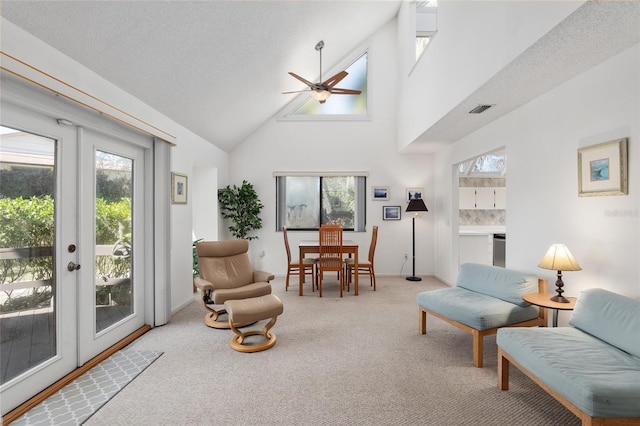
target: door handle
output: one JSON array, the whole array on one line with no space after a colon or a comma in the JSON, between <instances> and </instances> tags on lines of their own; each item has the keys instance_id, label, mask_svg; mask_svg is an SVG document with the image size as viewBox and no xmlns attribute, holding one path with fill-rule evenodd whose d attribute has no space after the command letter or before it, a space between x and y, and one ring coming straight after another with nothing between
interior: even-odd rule
<instances>
[{"instance_id":1,"label":"door handle","mask_svg":"<svg viewBox=\"0 0 640 426\"><path fill-rule=\"evenodd\" d=\"M81 265L77 264L73 262L69 262L67 266L67 269L72 272L81 268Z\"/></svg>"}]
</instances>

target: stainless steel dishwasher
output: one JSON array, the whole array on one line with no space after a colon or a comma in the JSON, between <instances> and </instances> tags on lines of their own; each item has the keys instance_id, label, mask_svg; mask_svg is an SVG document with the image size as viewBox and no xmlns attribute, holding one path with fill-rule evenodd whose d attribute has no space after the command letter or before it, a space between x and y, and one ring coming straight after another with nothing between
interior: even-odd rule
<instances>
[{"instance_id":1,"label":"stainless steel dishwasher","mask_svg":"<svg viewBox=\"0 0 640 426\"><path fill-rule=\"evenodd\" d=\"M506 234L493 234L493 266L505 267L506 247Z\"/></svg>"}]
</instances>

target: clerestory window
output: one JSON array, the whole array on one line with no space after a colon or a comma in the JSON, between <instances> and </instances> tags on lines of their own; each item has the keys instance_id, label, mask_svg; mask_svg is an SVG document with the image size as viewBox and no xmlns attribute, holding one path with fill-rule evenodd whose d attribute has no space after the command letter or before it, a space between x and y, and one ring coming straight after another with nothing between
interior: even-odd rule
<instances>
[{"instance_id":1,"label":"clerestory window","mask_svg":"<svg viewBox=\"0 0 640 426\"><path fill-rule=\"evenodd\" d=\"M426 49L428 45L437 31L437 0L431 0L427 1L416 1L416 29L415 48L416 62L419 59Z\"/></svg>"},{"instance_id":2,"label":"clerestory window","mask_svg":"<svg viewBox=\"0 0 640 426\"><path fill-rule=\"evenodd\" d=\"M299 118L306 117L321 118L329 116L333 117L338 116L367 116L368 88L368 80L367 76L368 72L368 54L365 52L346 68L348 75L335 86L346 89L360 90L362 93L358 95L351 95L333 94L322 104L310 97L309 97L289 114L288 118Z\"/></svg>"},{"instance_id":3,"label":"clerestory window","mask_svg":"<svg viewBox=\"0 0 640 426\"><path fill-rule=\"evenodd\" d=\"M490 175L497 176L504 176L506 173L506 154L496 153L494 154L486 154L466 161L459 164L459 171L461 176L476 176L481 175L486 176Z\"/></svg>"}]
</instances>

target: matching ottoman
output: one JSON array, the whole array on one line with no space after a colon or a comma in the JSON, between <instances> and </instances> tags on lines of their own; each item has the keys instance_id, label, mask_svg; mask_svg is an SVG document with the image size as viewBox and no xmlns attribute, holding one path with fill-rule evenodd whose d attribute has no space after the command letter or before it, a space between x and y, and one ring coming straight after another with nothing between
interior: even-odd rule
<instances>
[{"instance_id":1,"label":"matching ottoman","mask_svg":"<svg viewBox=\"0 0 640 426\"><path fill-rule=\"evenodd\" d=\"M225 301L224 305L228 315L230 327L235 334L230 343L231 347L235 350L241 352L256 352L268 349L276 343L276 335L268 331L275 325L278 315L283 314L283 305L280 299L275 295L269 294L258 297ZM270 320L262 330L251 330L243 332L237 328L245 324L249 324L268 319ZM249 345L244 343L246 336L261 335L267 340L261 343Z\"/></svg>"}]
</instances>

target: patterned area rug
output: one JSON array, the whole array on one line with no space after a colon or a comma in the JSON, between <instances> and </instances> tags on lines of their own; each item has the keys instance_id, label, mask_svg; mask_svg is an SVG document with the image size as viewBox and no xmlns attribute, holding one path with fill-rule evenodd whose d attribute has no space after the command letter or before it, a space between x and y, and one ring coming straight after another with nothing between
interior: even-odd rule
<instances>
[{"instance_id":1,"label":"patterned area rug","mask_svg":"<svg viewBox=\"0 0 640 426\"><path fill-rule=\"evenodd\" d=\"M126 348L117 352L78 378L13 422L14 425L43 425L82 424L110 399L126 386L160 356L163 352L139 351Z\"/></svg>"}]
</instances>

